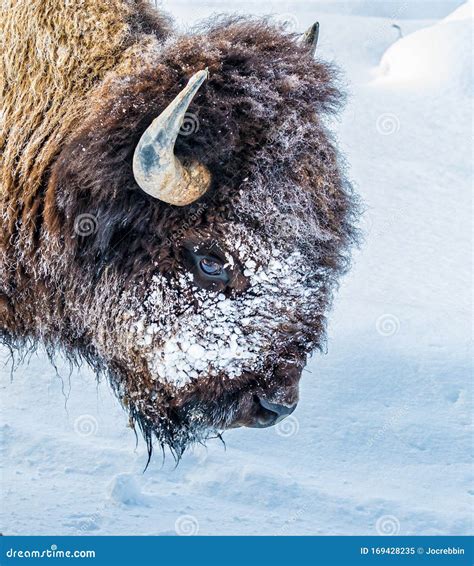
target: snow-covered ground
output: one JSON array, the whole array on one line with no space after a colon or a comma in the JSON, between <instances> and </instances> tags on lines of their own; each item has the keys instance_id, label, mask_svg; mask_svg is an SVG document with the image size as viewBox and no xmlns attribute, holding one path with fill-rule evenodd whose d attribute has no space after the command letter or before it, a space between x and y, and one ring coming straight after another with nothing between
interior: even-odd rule
<instances>
[{"instance_id":1,"label":"snow-covered ground","mask_svg":"<svg viewBox=\"0 0 474 566\"><path fill-rule=\"evenodd\" d=\"M1 367L2 493L0 530L5 534L205 534L467 534L472 532L471 401L472 392L471 201L472 3L445 19L461 2L315 2L303 1L266 3L265 12L274 11L297 30L303 30L318 18L322 26L318 56L336 60L345 69L351 99L340 121L334 124L354 180L368 207L362 223L367 238L340 290L331 318L328 355L312 358L302 383L298 411L274 429L229 431L224 435L226 450L218 440L187 454L176 469L171 457L163 463L158 452L144 475L145 447L126 426L126 417L104 382L98 386L92 373L85 368L70 375L66 366L59 364L60 379L42 353L15 371L11 382L9 366ZM214 11L229 10L228 2L192 2L170 0L162 4L185 25ZM254 12L259 8L251 2L234 3L232 9Z\"/></svg>"}]
</instances>

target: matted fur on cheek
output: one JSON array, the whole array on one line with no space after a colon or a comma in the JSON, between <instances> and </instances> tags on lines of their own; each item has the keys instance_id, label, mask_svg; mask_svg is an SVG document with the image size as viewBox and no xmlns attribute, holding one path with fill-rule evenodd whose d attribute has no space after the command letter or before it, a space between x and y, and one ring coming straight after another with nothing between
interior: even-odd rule
<instances>
[{"instance_id":1,"label":"matted fur on cheek","mask_svg":"<svg viewBox=\"0 0 474 566\"><path fill-rule=\"evenodd\" d=\"M230 298L221 293L204 290L195 286L192 275L184 271L177 277L177 286L172 289L162 276L155 276L146 299L135 311L129 309L128 338L145 358L152 378L183 388L195 379L223 376L231 380L245 372L261 373L271 366L272 357L278 357L279 341L285 340L280 328L288 321L287 306L291 305L293 309L304 308L308 301L308 290L302 281L303 258L298 251L284 257L278 249L265 247L262 242L255 242L253 246L246 244L235 230L225 243L229 264L235 256L245 268L244 275L249 280L249 289L238 297Z\"/></svg>"}]
</instances>

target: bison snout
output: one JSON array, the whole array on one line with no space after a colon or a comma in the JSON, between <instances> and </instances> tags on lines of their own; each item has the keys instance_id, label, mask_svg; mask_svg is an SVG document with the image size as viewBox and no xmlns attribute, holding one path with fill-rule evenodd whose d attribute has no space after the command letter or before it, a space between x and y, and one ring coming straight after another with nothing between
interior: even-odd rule
<instances>
[{"instance_id":1,"label":"bison snout","mask_svg":"<svg viewBox=\"0 0 474 566\"><path fill-rule=\"evenodd\" d=\"M261 395L254 395L250 401L245 404L245 410L240 414L240 418L237 419L233 426L245 426L251 428L264 428L275 425L281 421L295 410L298 403L297 400L290 402L277 402Z\"/></svg>"},{"instance_id":2,"label":"bison snout","mask_svg":"<svg viewBox=\"0 0 474 566\"><path fill-rule=\"evenodd\" d=\"M255 428L259 428L268 427L277 424L294 411L297 405L299 396L298 391L298 384L301 376L302 368L302 364L291 361L282 361L274 370L273 382L269 388L263 388L257 391L253 398L253 402L247 416L247 421L244 426Z\"/></svg>"},{"instance_id":3,"label":"bison snout","mask_svg":"<svg viewBox=\"0 0 474 566\"><path fill-rule=\"evenodd\" d=\"M297 402L291 405L276 403L271 402L262 397L258 396L257 395L255 403L255 420L253 423L249 423L247 426L254 428L262 428L272 426L276 424L292 413L295 409L297 405Z\"/></svg>"},{"instance_id":4,"label":"bison snout","mask_svg":"<svg viewBox=\"0 0 474 566\"><path fill-rule=\"evenodd\" d=\"M236 409L231 422L226 423L225 428L247 427L254 428L263 428L273 426L281 421L296 409L299 397L299 383L304 364L304 360L295 359L291 360L283 360L273 368L272 377L260 383L258 387L251 392L242 390L238 397Z\"/></svg>"}]
</instances>

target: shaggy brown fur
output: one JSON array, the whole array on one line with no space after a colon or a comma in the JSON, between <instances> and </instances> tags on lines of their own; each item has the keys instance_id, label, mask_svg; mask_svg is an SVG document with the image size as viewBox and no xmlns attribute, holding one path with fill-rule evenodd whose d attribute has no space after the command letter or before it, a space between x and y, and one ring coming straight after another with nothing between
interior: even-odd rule
<instances>
[{"instance_id":1,"label":"shaggy brown fur","mask_svg":"<svg viewBox=\"0 0 474 566\"><path fill-rule=\"evenodd\" d=\"M303 354L323 343L325 314L336 278L346 267L348 246L354 239L353 219L356 209L354 197L340 170L337 153L324 125L323 116L337 109L341 97L334 85L334 71L329 65L311 59L293 37L260 20L235 18L212 21L186 36L173 35L169 20L139 0L82 0L79 4L54 0L10 1L2 27L2 151L1 174L0 309L2 340L14 346L41 341L52 351L58 346L108 372L122 402L142 428L150 445L152 433L179 452L186 443L205 434L193 431L184 408L196 403L215 414L199 428L224 426L227 407L235 407L237 392L253 386L254 375L232 381L202 378L180 394L171 385L155 383L138 347L124 342L123 301L132 286L144 301L155 272L169 279L183 270L183 241L224 240L229 222L244 224L265 240L277 239L281 250L300 249L319 287L312 315L303 315L306 343L297 347L294 335L284 351L301 348ZM210 76L189 110L199 118L199 130L191 136L179 136L175 152L184 160L191 157L204 163L213 175L213 187L198 203L181 209L156 201L141 191L134 180L131 165L133 151L143 131L183 87L193 72L208 67ZM74 229L78 216L90 214L97 224L91 236L83 237ZM226 292L230 298L243 294L246 284L242 274ZM147 409L150 394L160 408Z\"/></svg>"},{"instance_id":2,"label":"shaggy brown fur","mask_svg":"<svg viewBox=\"0 0 474 566\"><path fill-rule=\"evenodd\" d=\"M81 0L80 4L55 0L33 0L29 2L10 0L0 21L1 54L0 65L0 80L2 117L0 134L1 154L1 183L0 188L2 227L0 246L2 275L0 293L1 320L16 333L20 320L11 311L12 305L3 286L7 281L6 271L13 272L23 280L11 283L18 288L28 286L33 296L35 292L30 280L36 274L27 272L33 267L33 263L19 261L18 255L29 254L33 257L38 252L39 234L44 218L45 191L51 167L61 150L65 141L92 110L95 91L106 74L112 69L115 77L128 76L148 50L152 51L171 33L168 18L153 11L147 1L125 2L121 0ZM18 328L18 336L26 336L36 325L29 315L24 325Z\"/></svg>"}]
</instances>

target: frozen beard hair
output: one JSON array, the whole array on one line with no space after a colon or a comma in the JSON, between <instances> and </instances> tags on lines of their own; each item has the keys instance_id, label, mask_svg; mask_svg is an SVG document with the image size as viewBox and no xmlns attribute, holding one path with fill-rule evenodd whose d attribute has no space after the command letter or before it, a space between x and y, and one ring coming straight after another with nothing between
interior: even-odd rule
<instances>
[{"instance_id":1,"label":"frozen beard hair","mask_svg":"<svg viewBox=\"0 0 474 566\"><path fill-rule=\"evenodd\" d=\"M129 408L147 437L148 428L162 440L165 436L171 447L182 441L202 440L233 421L235 405L222 402L222 394L250 381L271 383L276 365L284 360L300 364L303 355L313 349L321 331L319 322L323 317L325 292L315 265L310 267L303 254L297 250L287 252L241 225L231 223L226 227L228 236L218 243L230 271L239 265L239 275L245 279L245 288L231 296L226 292L207 290L197 286L192 273L183 268L171 279L156 272L143 300L140 285L130 288L121 298L121 308L125 318L127 350L138 354L129 358L138 360L140 367L130 368L127 374L134 374L133 383L117 389L120 398ZM168 398L168 405L196 387L205 389L217 393L215 406L193 400L191 413L184 415L182 410L172 427L163 413L163 392ZM144 359L147 366L144 372L141 366Z\"/></svg>"}]
</instances>

